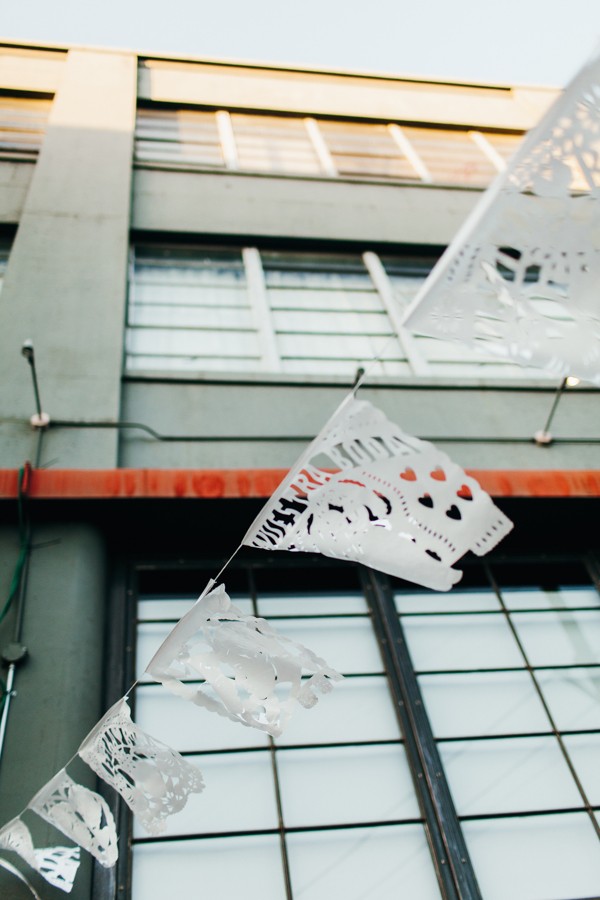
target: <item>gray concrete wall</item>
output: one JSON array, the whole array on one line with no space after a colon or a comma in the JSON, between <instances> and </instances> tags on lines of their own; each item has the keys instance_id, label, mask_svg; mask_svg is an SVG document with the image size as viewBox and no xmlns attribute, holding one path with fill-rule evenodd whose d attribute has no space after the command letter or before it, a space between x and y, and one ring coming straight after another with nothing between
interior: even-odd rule
<instances>
[{"instance_id":1,"label":"gray concrete wall","mask_svg":"<svg viewBox=\"0 0 600 900\"><path fill-rule=\"evenodd\" d=\"M306 386L299 380L291 384L279 381L263 384L151 382L127 381L124 392L123 420L147 425L163 435L200 436L203 441L161 442L135 428L122 432L120 461L122 466L134 468L262 468L289 466L320 429L350 388L340 384ZM541 448L532 442L533 432L543 428L554 399L553 386L517 390L471 386L443 388L433 380L420 379L421 388L415 387L415 379L396 383L398 387L369 384L360 390L360 396L378 405L407 432L432 439L456 461L470 468L527 469L600 468L600 444L559 443ZM561 439L600 438L600 390L578 388L562 396L552 427L552 434ZM518 439L510 444L502 442L509 437Z\"/></svg>"},{"instance_id":2,"label":"gray concrete wall","mask_svg":"<svg viewBox=\"0 0 600 900\"><path fill-rule=\"evenodd\" d=\"M64 66L67 56L66 51L18 47L0 47L0 87L6 90L27 91L53 94L58 88L61 82Z\"/></svg>"},{"instance_id":3,"label":"gray concrete wall","mask_svg":"<svg viewBox=\"0 0 600 900\"><path fill-rule=\"evenodd\" d=\"M103 542L94 529L84 524L75 523L34 527L26 595L22 640L29 650L29 658L16 670L15 695L11 704L5 743L0 770L0 805L3 823L20 813L37 791L66 764L102 712L102 700L106 563ZM4 604L19 549L17 529L3 528L0 532L0 595ZM65 841L58 832L28 814L26 821L31 828L37 846L64 845ZM88 897L91 868L88 854L81 854L84 860L71 897L78 900ZM0 894L4 900L16 900L23 895L14 877L5 884L0 880ZM60 894L30 870L26 871L42 897L49 898ZM4 648L13 636L14 609L0 628L0 649ZM96 777L81 764L76 779L93 786Z\"/></svg>"},{"instance_id":4,"label":"gray concrete wall","mask_svg":"<svg viewBox=\"0 0 600 900\"><path fill-rule=\"evenodd\" d=\"M442 244L449 242L481 195L481 191L467 188L440 188L429 186L405 186L340 179L259 176L236 173L220 174L136 168L134 178L133 227L140 229L208 234L256 235L326 239Z\"/></svg>"},{"instance_id":5,"label":"gray concrete wall","mask_svg":"<svg viewBox=\"0 0 600 900\"><path fill-rule=\"evenodd\" d=\"M117 419L119 414L122 335L125 308L132 146L135 111L136 60L131 54L70 51L53 105L46 135L27 195L8 266L0 303L0 331L4 348L0 360L0 418L5 419L1 433L3 466L18 466L28 454L31 437L28 422L34 408L30 377L19 351L26 338L34 341L43 405L52 417ZM109 432L99 435L80 435L76 442L50 434L46 443L47 455L63 467L109 467L116 462L116 436Z\"/></svg>"},{"instance_id":6,"label":"gray concrete wall","mask_svg":"<svg viewBox=\"0 0 600 900\"><path fill-rule=\"evenodd\" d=\"M35 169L35 163L0 160L0 222L8 224L17 224L22 214L31 180Z\"/></svg>"},{"instance_id":7,"label":"gray concrete wall","mask_svg":"<svg viewBox=\"0 0 600 900\"><path fill-rule=\"evenodd\" d=\"M371 118L394 121L466 124L476 127L527 129L536 123L558 93L555 89L541 88L428 83L415 78L379 77L285 69L281 70L266 66L223 65L152 59L140 62L138 95L145 99L180 103L203 104L216 107L250 109L269 111L282 109L298 113Z\"/></svg>"}]
</instances>

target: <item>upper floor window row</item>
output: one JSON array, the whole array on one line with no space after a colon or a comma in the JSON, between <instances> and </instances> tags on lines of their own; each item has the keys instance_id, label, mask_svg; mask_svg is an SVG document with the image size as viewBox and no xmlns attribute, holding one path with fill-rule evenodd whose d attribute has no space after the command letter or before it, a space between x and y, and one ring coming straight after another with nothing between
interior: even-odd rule
<instances>
[{"instance_id":1,"label":"upper floor window row","mask_svg":"<svg viewBox=\"0 0 600 900\"><path fill-rule=\"evenodd\" d=\"M39 99L27 97L5 96L0 96L0 157L4 155L26 159L36 158L45 133L47 121L52 101L48 99Z\"/></svg>"},{"instance_id":2,"label":"upper floor window row","mask_svg":"<svg viewBox=\"0 0 600 900\"><path fill-rule=\"evenodd\" d=\"M311 252L240 247L152 245L136 244L131 253L126 356L128 372L159 371L202 373L274 373L353 377L358 367L367 367L375 357L380 361L369 371L376 375L409 376L541 378L540 370L529 370L448 341L409 334L401 325L405 309L422 283L433 261L392 254L379 255L369 250L363 253Z\"/></svg>"},{"instance_id":3,"label":"upper floor window row","mask_svg":"<svg viewBox=\"0 0 600 900\"><path fill-rule=\"evenodd\" d=\"M486 187L505 166L521 139L522 135L435 127L422 127L272 115L250 114L172 108L139 108L136 129L136 161L290 175L385 179L413 182Z\"/></svg>"}]
</instances>

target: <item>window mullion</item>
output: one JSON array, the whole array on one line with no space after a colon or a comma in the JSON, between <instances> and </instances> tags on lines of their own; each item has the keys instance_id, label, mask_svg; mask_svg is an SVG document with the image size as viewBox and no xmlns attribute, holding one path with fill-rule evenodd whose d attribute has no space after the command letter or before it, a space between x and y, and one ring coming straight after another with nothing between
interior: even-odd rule
<instances>
[{"instance_id":1,"label":"window mullion","mask_svg":"<svg viewBox=\"0 0 600 900\"><path fill-rule=\"evenodd\" d=\"M258 249L245 247L242 251L250 302L259 339L264 368L270 371L281 372L281 362L277 346L271 308L269 303L260 254Z\"/></svg>"},{"instance_id":2,"label":"window mullion","mask_svg":"<svg viewBox=\"0 0 600 900\"><path fill-rule=\"evenodd\" d=\"M492 163L499 173L506 170L506 163L502 156L497 151L482 133L477 131L470 131L469 136Z\"/></svg>"},{"instance_id":3,"label":"window mullion","mask_svg":"<svg viewBox=\"0 0 600 900\"><path fill-rule=\"evenodd\" d=\"M233 170L239 169L237 150L233 128L229 112L225 110L218 110L215 114L220 144L226 168Z\"/></svg>"},{"instance_id":4,"label":"window mullion","mask_svg":"<svg viewBox=\"0 0 600 900\"><path fill-rule=\"evenodd\" d=\"M424 816L431 854L444 900L482 900L481 894L427 715L398 614L395 608L388 579L375 571L363 569L361 575L383 659L387 669L396 710L405 742L405 748L421 810Z\"/></svg>"},{"instance_id":5,"label":"window mullion","mask_svg":"<svg viewBox=\"0 0 600 900\"><path fill-rule=\"evenodd\" d=\"M394 297L392 287L386 272L377 254L367 250L363 255L363 260L377 291L408 361L411 369L416 375L430 375L430 369L428 364L417 347L414 338L407 331L402 324L403 316Z\"/></svg>"},{"instance_id":6,"label":"window mullion","mask_svg":"<svg viewBox=\"0 0 600 900\"><path fill-rule=\"evenodd\" d=\"M304 121L307 132L314 150L319 160L321 166L325 174L331 177L338 177L338 172L325 140L316 120L312 118L305 118Z\"/></svg>"},{"instance_id":7,"label":"window mullion","mask_svg":"<svg viewBox=\"0 0 600 900\"><path fill-rule=\"evenodd\" d=\"M411 164L424 183L432 183L433 179L427 167L402 130L397 124L392 123L387 126L390 133L396 144Z\"/></svg>"}]
</instances>

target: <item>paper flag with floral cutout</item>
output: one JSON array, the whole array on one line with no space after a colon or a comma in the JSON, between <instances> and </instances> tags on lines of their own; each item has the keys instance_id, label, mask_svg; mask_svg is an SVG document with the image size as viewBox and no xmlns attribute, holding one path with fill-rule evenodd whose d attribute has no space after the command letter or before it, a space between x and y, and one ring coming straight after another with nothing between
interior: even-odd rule
<instances>
[{"instance_id":1,"label":"paper flag with floral cutout","mask_svg":"<svg viewBox=\"0 0 600 900\"><path fill-rule=\"evenodd\" d=\"M91 854L105 867L113 867L118 857L117 834L113 816L105 800L98 794L73 781L63 769L35 795L28 807Z\"/></svg>"},{"instance_id":2,"label":"paper flag with floral cutout","mask_svg":"<svg viewBox=\"0 0 600 900\"><path fill-rule=\"evenodd\" d=\"M122 698L105 715L85 739L78 751L80 757L105 781L117 791L150 834L157 835L165 830L167 817L183 809L190 793L200 793L204 787L202 776L199 770L171 748L146 733L132 721L126 698Z\"/></svg>"},{"instance_id":3,"label":"paper flag with floral cutout","mask_svg":"<svg viewBox=\"0 0 600 900\"><path fill-rule=\"evenodd\" d=\"M80 850L78 846L72 848L68 847L35 848L31 834L23 821L18 816L6 824L0 831L0 848L15 852L47 881L51 884L67 893L71 892L80 861Z\"/></svg>"},{"instance_id":4,"label":"paper flag with floral cutout","mask_svg":"<svg viewBox=\"0 0 600 900\"><path fill-rule=\"evenodd\" d=\"M244 614L233 605L223 585L211 591L214 581L210 583L194 606L178 623L154 656L146 670L152 677L165 685L173 693L230 719L278 737L290 717L296 702L308 709L318 701L317 692L326 694L343 677L307 648L275 631L264 619ZM203 684L191 684L186 679L203 679Z\"/></svg>"},{"instance_id":5,"label":"paper flag with floral cutout","mask_svg":"<svg viewBox=\"0 0 600 900\"><path fill-rule=\"evenodd\" d=\"M448 590L463 574L450 566L470 550L481 556L490 550L511 530L512 524L474 480L432 444L407 435L372 404L347 398L290 472L249 529L242 542L261 549L318 552L334 558L351 560L436 590Z\"/></svg>"},{"instance_id":6,"label":"paper flag with floral cutout","mask_svg":"<svg viewBox=\"0 0 600 900\"><path fill-rule=\"evenodd\" d=\"M522 365L539 367L558 377L572 374L600 385L600 122L600 53L583 68L535 128L529 133L506 169L485 194L421 288L405 317L404 324L411 331L457 341Z\"/></svg>"}]
</instances>

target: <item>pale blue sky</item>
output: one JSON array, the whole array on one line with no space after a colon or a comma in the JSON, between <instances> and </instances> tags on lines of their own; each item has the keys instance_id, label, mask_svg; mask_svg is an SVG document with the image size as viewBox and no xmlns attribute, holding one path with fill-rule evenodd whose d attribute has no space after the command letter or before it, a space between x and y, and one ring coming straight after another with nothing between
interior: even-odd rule
<instances>
[{"instance_id":1,"label":"pale blue sky","mask_svg":"<svg viewBox=\"0 0 600 900\"><path fill-rule=\"evenodd\" d=\"M600 0L503 0L497 4L486 0L292 0L104 0L94 3L83 0L22 0L8 4L3 9L0 37L13 40L121 47L156 53L227 58L466 80L563 85L595 48L600 38Z\"/></svg>"}]
</instances>

